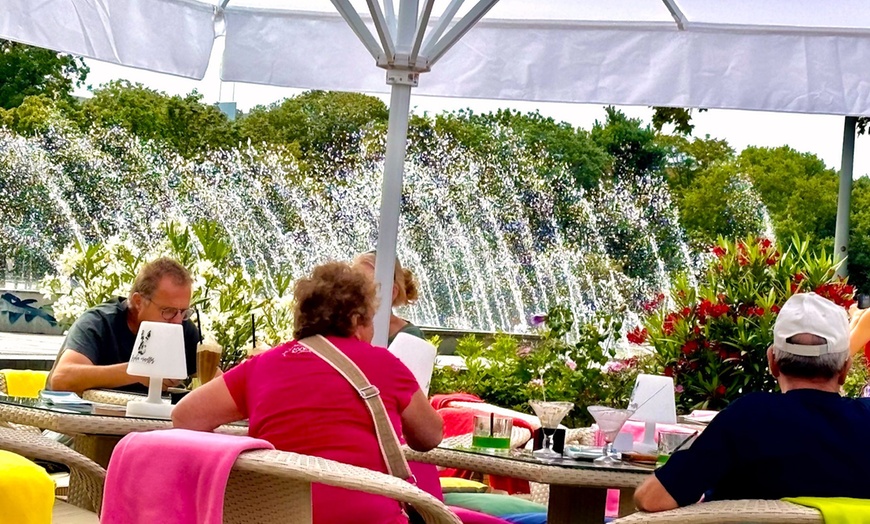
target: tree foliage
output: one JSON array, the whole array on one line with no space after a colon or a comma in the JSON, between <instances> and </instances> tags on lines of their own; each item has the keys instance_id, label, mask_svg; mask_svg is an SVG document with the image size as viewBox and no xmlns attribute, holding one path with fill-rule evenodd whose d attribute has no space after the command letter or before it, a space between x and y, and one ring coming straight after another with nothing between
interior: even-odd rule
<instances>
[{"instance_id":1,"label":"tree foliage","mask_svg":"<svg viewBox=\"0 0 870 524\"><path fill-rule=\"evenodd\" d=\"M40 95L69 104L74 102L71 92L73 88L83 85L89 72L81 58L45 49L6 40L0 40L0 108L7 109L18 107L29 96Z\"/></svg>"},{"instance_id":2,"label":"tree foliage","mask_svg":"<svg viewBox=\"0 0 870 524\"><path fill-rule=\"evenodd\" d=\"M238 144L238 136L232 122L215 106L202 104L202 95L195 91L185 96L171 96L144 86L124 81L113 81L96 90L93 97L82 103L81 121L84 125L119 126L142 138L163 141L184 156L190 156L198 152L225 147L232 147Z\"/></svg>"}]
</instances>

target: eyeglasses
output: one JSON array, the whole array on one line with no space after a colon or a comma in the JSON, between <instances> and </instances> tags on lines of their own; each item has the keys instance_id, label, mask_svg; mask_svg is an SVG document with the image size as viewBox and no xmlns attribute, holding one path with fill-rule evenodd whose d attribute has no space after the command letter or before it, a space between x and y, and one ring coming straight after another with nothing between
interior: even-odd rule
<instances>
[{"instance_id":1,"label":"eyeglasses","mask_svg":"<svg viewBox=\"0 0 870 524\"><path fill-rule=\"evenodd\" d=\"M172 321L180 314L183 322L191 318L195 310L192 308L181 309L173 307L166 307L154 302L150 297L144 296L142 297L144 298L152 303L159 308L162 318L166 321Z\"/></svg>"}]
</instances>

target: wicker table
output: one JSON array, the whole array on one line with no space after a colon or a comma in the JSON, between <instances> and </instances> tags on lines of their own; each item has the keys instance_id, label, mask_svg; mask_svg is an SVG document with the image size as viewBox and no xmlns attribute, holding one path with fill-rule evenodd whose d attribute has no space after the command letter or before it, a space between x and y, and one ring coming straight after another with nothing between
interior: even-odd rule
<instances>
[{"instance_id":1,"label":"wicker table","mask_svg":"<svg viewBox=\"0 0 870 524\"><path fill-rule=\"evenodd\" d=\"M51 406L37 399L18 398L0 395L0 421L46 429L73 436L73 449L91 459L106 468L113 449L120 439L128 433L172 428L172 423L168 420L126 417L121 411L118 415L95 415L92 408L76 410ZM80 497L76 490L77 478L74 472L70 478L69 501L75 505L94 511L89 500L84 497ZM240 435L247 435L247 425L234 424L219 427L216 432Z\"/></svg>"},{"instance_id":2,"label":"wicker table","mask_svg":"<svg viewBox=\"0 0 870 524\"><path fill-rule=\"evenodd\" d=\"M620 516L635 512L632 498L634 490L654 470L650 467L627 465L616 467L599 467L588 461L563 459L555 463L545 463L537 460L527 450L511 450L509 455L498 455L477 451L471 448L458 448L440 447L428 452L417 452L405 447L406 459L445 467L513 477L550 485L548 520L549 524L602 523L605 515L606 493L608 488L620 488Z\"/></svg>"}]
</instances>

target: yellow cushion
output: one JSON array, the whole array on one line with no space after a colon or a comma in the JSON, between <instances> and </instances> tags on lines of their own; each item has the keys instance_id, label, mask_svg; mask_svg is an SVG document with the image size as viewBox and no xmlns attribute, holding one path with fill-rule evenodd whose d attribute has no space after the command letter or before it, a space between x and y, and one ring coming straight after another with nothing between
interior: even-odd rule
<instances>
[{"instance_id":1,"label":"yellow cushion","mask_svg":"<svg viewBox=\"0 0 870 524\"><path fill-rule=\"evenodd\" d=\"M482 493L490 491L487 485L481 483L466 479L451 477L441 477L440 480L442 491L444 493Z\"/></svg>"},{"instance_id":2,"label":"yellow cushion","mask_svg":"<svg viewBox=\"0 0 870 524\"><path fill-rule=\"evenodd\" d=\"M55 489L54 482L43 468L21 456L4 450L0 450L0 509L0 524L51 524Z\"/></svg>"},{"instance_id":3,"label":"yellow cushion","mask_svg":"<svg viewBox=\"0 0 870 524\"><path fill-rule=\"evenodd\" d=\"M5 376L7 392L8 396L37 398L40 390L44 389L48 375L48 371L24 370L16 370L6 369L1 371Z\"/></svg>"},{"instance_id":4,"label":"yellow cushion","mask_svg":"<svg viewBox=\"0 0 870 524\"><path fill-rule=\"evenodd\" d=\"M822 514L825 524L861 524L870 522L870 500L848 498L842 497L797 497L793 498L784 498L783 500L797 504L818 509Z\"/></svg>"}]
</instances>

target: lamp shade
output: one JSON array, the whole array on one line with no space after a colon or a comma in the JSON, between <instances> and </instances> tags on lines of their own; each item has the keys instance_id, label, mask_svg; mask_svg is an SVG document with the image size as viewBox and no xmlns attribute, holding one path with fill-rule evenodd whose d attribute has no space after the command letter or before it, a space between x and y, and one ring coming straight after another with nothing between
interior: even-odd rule
<instances>
[{"instance_id":1,"label":"lamp shade","mask_svg":"<svg viewBox=\"0 0 870 524\"><path fill-rule=\"evenodd\" d=\"M184 379L188 377L186 361L183 329L181 325L157 322L143 321L140 326L126 371L131 375L149 377L158 377L162 379Z\"/></svg>"},{"instance_id":2,"label":"lamp shade","mask_svg":"<svg viewBox=\"0 0 870 524\"><path fill-rule=\"evenodd\" d=\"M398 333L387 349L406 365L417 380L423 392L428 395L429 387L434 368L437 349L433 344L416 336L405 333Z\"/></svg>"},{"instance_id":3,"label":"lamp shade","mask_svg":"<svg viewBox=\"0 0 870 524\"><path fill-rule=\"evenodd\" d=\"M630 419L650 423L673 424L677 422L676 416L674 382L671 377L641 374L637 378L628 408L636 410Z\"/></svg>"}]
</instances>

